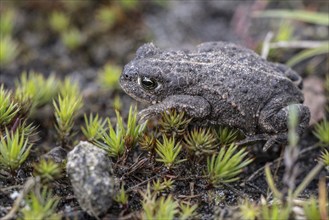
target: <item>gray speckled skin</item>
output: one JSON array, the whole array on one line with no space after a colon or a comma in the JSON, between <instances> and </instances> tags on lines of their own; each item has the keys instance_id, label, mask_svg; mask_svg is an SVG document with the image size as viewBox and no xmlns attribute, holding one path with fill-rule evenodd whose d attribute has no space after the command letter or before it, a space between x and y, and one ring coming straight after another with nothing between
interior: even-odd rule
<instances>
[{"instance_id":1,"label":"gray speckled skin","mask_svg":"<svg viewBox=\"0 0 329 220\"><path fill-rule=\"evenodd\" d=\"M146 44L138 49L135 59L125 66L120 81L121 86L125 92L137 100L152 103L150 107L140 112L141 117L147 118L171 108L175 108L188 114L198 120L202 124L224 125L240 129L248 136L249 140L266 139L265 149L275 142L282 142L286 141L288 109L292 106L297 107L299 115L299 125L297 130L300 135L308 125L310 114L308 108L302 104L303 98L301 90L301 77L296 73L284 65L268 62L250 50L234 44L225 42L208 42L198 45L194 51L174 51L170 50L164 51L156 47L152 43ZM143 88L141 81L146 77L156 82L156 88L151 90Z\"/></svg>"}]
</instances>

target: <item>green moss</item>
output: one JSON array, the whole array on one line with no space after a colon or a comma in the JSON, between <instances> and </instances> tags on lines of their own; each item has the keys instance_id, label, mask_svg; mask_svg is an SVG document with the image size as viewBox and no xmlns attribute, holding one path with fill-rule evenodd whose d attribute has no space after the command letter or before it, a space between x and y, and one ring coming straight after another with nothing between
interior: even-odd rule
<instances>
[{"instance_id":1,"label":"green moss","mask_svg":"<svg viewBox=\"0 0 329 220\"><path fill-rule=\"evenodd\" d=\"M164 133L168 136L180 136L184 134L186 130L188 125L192 119L185 116L185 112L180 112L178 113L175 109L171 109L171 110L167 112L164 112L160 115L162 116L159 122L160 126L160 132Z\"/></svg>"},{"instance_id":2,"label":"green moss","mask_svg":"<svg viewBox=\"0 0 329 220\"><path fill-rule=\"evenodd\" d=\"M74 50L81 46L84 42L85 41L83 36L81 32L76 28L71 28L61 33L61 39L64 45L70 50Z\"/></svg>"},{"instance_id":3,"label":"green moss","mask_svg":"<svg viewBox=\"0 0 329 220\"><path fill-rule=\"evenodd\" d=\"M139 145L141 149L147 151L152 152L154 150L156 143L156 141L155 134L149 134L151 135L145 134L139 138Z\"/></svg>"},{"instance_id":4,"label":"green moss","mask_svg":"<svg viewBox=\"0 0 329 220\"><path fill-rule=\"evenodd\" d=\"M194 219L195 218L197 213L196 210L198 207L198 205L197 204L191 205L189 202L185 203L181 202L179 206L180 206L180 211L181 209L179 217L180 220Z\"/></svg>"},{"instance_id":5,"label":"green moss","mask_svg":"<svg viewBox=\"0 0 329 220\"><path fill-rule=\"evenodd\" d=\"M322 162L327 169L328 171L329 169L329 151L326 149L324 149L321 154L319 161Z\"/></svg>"},{"instance_id":6,"label":"green moss","mask_svg":"<svg viewBox=\"0 0 329 220\"><path fill-rule=\"evenodd\" d=\"M6 9L1 11L0 20L0 33L1 37L4 36L11 36L12 32L14 28L16 12L12 9Z\"/></svg>"},{"instance_id":7,"label":"green moss","mask_svg":"<svg viewBox=\"0 0 329 220\"><path fill-rule=\"evenodd\" d=\"M125 190L124 188L124 184L121 184L120 190L119 191L114 198L114 200L122 205L124 205L128 204L128 195Z\"/></svg>"},{"instance_id":8,"label":"green moss","mask_svg":"<svg viewBox=\"0 0 329 220\"><path fill-rule=\"evenodd\" d=\"M276 203L271 204L265 203L264 205L263 203L260 209L260 219L275 219L286 220L290 219L291 207L287 206L284 206L280 204Z\"/></svg>"},{"instance_id":9,"label":"green moss","mask_svg":"<svg viewBox=\"0 0 329 220\"><path fill-rule=\"evenodd\" d=\"M97 113L95 116L92 114L90 114L89 119L85 113L84 118L85 122L85 126L83 128L81 125L81 129L85 137L86 137L89 142L93 142L100 139L102 135L102 132L104 132L104 128L106 121L101 118L100 119Z\"/></svg>"},{"instance_id":10,"label":"green moss","mask_svg":"<svg viewBox=\"0 0 329 220\"><path fill-rule=\"evenodd\" d=\"M43 182L50 182L56 179L60 178L60 175L61 177L63 171L61 165L51 160L41 159L39 162L34 164L34 173L33 171L34 176L39 176Z\"/></svg>"},{"instance_id":11,"label":"green moss","mask_svg":"<svg viewBox=\"0 0 329 220\"><path fill-rule=\"evenodd\" d=\"M135 106L130 106L129 113L128 112L127 127L125 137L125 143L127 147L134 147L137 142L140 136L145 129L146 125L147 125L147 121L141 124L138 124L137 117L137 107Z\"/></svg>"},{"instance_id":12,"label":"green moss","mask_svg":"<svg viewBox=\"0 0 329 220\"><path fill-rule=\"evenodd\" d=\"M55 32L60 33L64 32L67 30L68 30L70 24L70 20L68 16L65 13L57 11L53 11L55 12L52 12L49 18L49 22L50 26Z\"/></svg>"},{"instance_id":13,"label":"green moss","mask_svg":"<svg viewBox=\"0 0 329 220\"><path fill-rule=\"evenodd\" d=\"M116 112L116 120L117 120L115 128L113 127L110 119L108 118L106 119L107 121L108 126L106 130L106 131L101 134L101 141L96 141L96 145L101 148L108 152L109 156L114 157L119 157L124 153L125 149L124 141L125 133L125 129L123 125L123 120L121 116L117 110Z\"/></svg>"},{"instance_id":14,"label":"green moss","mask_svg":"<svg viewBox=\"0 0 329 220\"><path fill-rule=\"evenodd\" d=\"M329 121L326 119L323 120L323 121L316 124L314 128L315 129L313 133L319 139L320 143L320 144L325 145L329 145Z\"/></svg>"},{"instance_id":15,"label":"green moss","mask_svg":"<svg viewBox=\"0 0 329 220\"><path fill-rule=\"evenodd\" d=\"M209 180L212 185L217 186L221 183L228 183L236 181L240 178L237 176L241 173L243 168L250 164L254 160L246 158L248 152L243 148L237 151L238 146L232 144L228 147L223 147L218 154L207 158L207 169L206 173L208 174Z\"/></svg>"},{"instance_id":16,"label":"green moss","mask_svg":"<svg viewBox=\"0 0 329 220\"><path fill-rule=\"evenodd\" d=\"M28 140L25 136L24 133L20 133L18 129L14 132L8 131L6 128L5 135L0 137L0 165L6 169L13 171L17 170L23 163L27 158L30 152L32 145L33 144L29 144Z\"/></svg>"},{"instance_id":17,"label":"green moss","mask_svg":"<svg viewBox=\"0 0 329 220\"><path fill-rule=\"evenodd\" d=\"M101 8L97 10L96 15L96 19L99 20L104 27L104 28L109 29L113 27L116 23L118 19L118 13L117 8L111 7L101 7Z\"/></svg>"},{"instance_id":18,"label":"green moss","mask_svg":"<svg viewBox=\"0 0 329 220\"><path fill-rule=\"evenodd\" d=\"M25 200L25 205L21 212L23 216L23 219L46 219L59 220L61 219L61 215L55 213L59 200L59 198L53 196L51 191L49 190L45 187L41 188L43 189L36 190L36 192L32 192L28 194L27 198Z\"/></svg>"},{"instance_id":19,"label":"green moss","mask_svg":"<svg viewBox=\"0 0 329 220\"><path fill-rule=\"evenodd\" d=\"M54 99L53 104L55 111L55 118L56 122L55 127L61 141L61 146L66 147L69 142L69 140L72 136L73 134L72 132L75 121L76 116L82 105L82 99L80 96L76 97L72 96L67 96L61 97L63 96L59 95L57 101L55 100Z\"/></svg>"},{"instance_id":20,"label":"green moss","mask_svg":"<svg viewBox=\"0 0 329 220\"><path fill-rule=\"evenodd\" d=\"M259 207L255 204L251 202L246 199L244 202L239 205L239 216L241 219L250 220L256 220L258 215L259 215Z\"/></svg>"},{"instance_id":21,"label":"green moss","mask_svg":"<svg viewBox=\"0 0 329 220\"><path fill-rule=\"evenodd\" d=\"M119 2L122 7L127 10L131 10L136 8L138 6L139 2L138 0L120 0Z\"/></svg>"},{"instance_id":22,"label":"green moss","mask_svg":"<svg viewBox=\"0 0 329 220\"><path fill-rule=\"evenodd\" d=\"M156 159L156 161L164 163L165 166L169 169L173 168L176 165L182 162L186 161L186 159L178 159L178 156L181 151L182 147L181 143L180 142L176 142L174 138L173 137L169 138L163 135L162 137L162 141L161 143L158 139L157 142L156 147L155 151L156 151L159 158Z\"/></svg>"},{"instance_id":23,"label":"green moss","mask_svg":"<svg viewBox=\"0 0 329 220\"><path fill-rule=\"evenodd\" d=\"M19 53L19 50L18 43L13 40L10 36L1 36L0 39L0 66L3 67L9 65L15 60Z\"/></svg>"},{"instance_id":24,"label":"green moss","mask_svg":"<svg viewBox=\"0 0 329 220\"><path fill-rule=\"evenodd\" d=\"M23 112L24 115L25 111L28 114L33 114L37 108L39 108L51 102L56 95L58 94L59 82L54 75L50 75L47 79L41 73L33 72L28 73L24 71L21 75L20 79L15 82L15 88L16 86L15 94L15 98Z\"/></svg>"},{"instance_id":25,"label":"green moss","mask_svg":"<svg viewBox=\"0 0 329 220\"><path fill-rule=\"evenodd\" d=\"M98 81L102 87L110 89L115 89L119 88L119 80L122 70L122 68L116 65L112 64L107 64L99 71L98 76Z\"/></svg>"},{"instance_id":26,"label":"green moss","mask_svg":"<svg viewBox=\"0 0 329 220\"><path fill-rule=\"evenodd\" d=\"M175 215L179 213L178 204L176 201L175 202L170 194L167 198L163 197L158 198L157 200L151 199L145 199L144 197L144 200L142 204L143 208L143 212L142 217L144 219L162 219L173 220L175 216Z\"/></svg>"},{"instance_id":27,"label":"green moss","mask_svg":"<svg viewBox=\"0 0 329 220\"><path fill-rule=\"evenodd\" d=\"M79 86L79 84L71 78L70 77L66 77L63 82L60 83L59 87L59 91L62 97L63 96L75 97L79 97L81 96L81 92Z\"/></svg>"},{"instance_id":28,"label":"green moss","mask_svg":"<svg viewBox=\"0 0 329 220\"><path fill-rule=\"evenodd\" d=\"M114 97L113 104L113 108L116 110L121 111L122 109L122 103L121 99L119 95L117 95Z\"/></svg>"},{"instance_id":29,"label":"green moss","mask_svg":"<svg viewBox=\"0 0 329 220\"><path fill-rule=\"evenodd\" d=\"M161 193L167 190L169 190L173 189L174 180L165 178L166 179L161 180L160 178L155 180L152 183L152 190L156 193Z\"/></svg>"},{"instance_id":30,"label":"green moss","mask_svg":"<svg viewBox=\"0 0 329 220\"><path fill-rule=\"evenodd\" d=\"M312 197L306 201L303 206L303 208L305 215L306 219L322 219L321 216L320 210L316 200L314 197Z\"/></svg>"},{"instance_id":31,"label":"green moss","mask_svg":"<svg viewBox=\"0 0 329 220\"><path fill-rule=\"evenodd\" d=\"M237 140L239 136L239 131L234 129L229 128L224 126L222 126L218 128L216 132L219 143L223 146L225 146L229 145Z\"/></svg>"},{"instance_id":32,"label":"green moss","mask_svg":"<svg viewBox=\"0 0 329 220\"><path fill-rule=\"evenodd\" d=\"M1 85L0 88L0 132L2 127L7 125L13 121L19 110L18 104L12 101L12 94L11 92L4 89L3 85Z\"/></svg>"},{"instance_id":33,"label":"green moss","mask_svg":"<svg viewBox=\"0 0 329 220\"><path fill-rule=\"evenodd\" d=\"M201 128L197 129L196 128L191 131L188 132L184 137L185 145L188 150L197 156L198 156L215 153L216 151L216 138L214 135L212 130L210 129Z\"/></svg>"}]
</instances>

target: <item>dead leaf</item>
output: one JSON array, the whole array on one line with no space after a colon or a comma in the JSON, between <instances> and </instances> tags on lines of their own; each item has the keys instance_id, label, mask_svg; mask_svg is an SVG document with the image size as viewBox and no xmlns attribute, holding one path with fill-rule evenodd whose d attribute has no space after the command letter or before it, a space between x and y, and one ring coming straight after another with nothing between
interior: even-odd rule
<instances>
[{"instance_id":1,"label":"dead leaf","mask_svg":"<svg viewBox=\"0 0 329 220\"><path fill-rule=\"evenodd\" d=\"M306 105L310 110L311 114L310 125L312 125L316 123L322 119L325 115L325 110L326 100L324 87L324 83L322 79L318 77L314 76L310 76L306 78L305 78L303 82L303 93L305 98L304 105Z\"/></svg>"}]
</instances>

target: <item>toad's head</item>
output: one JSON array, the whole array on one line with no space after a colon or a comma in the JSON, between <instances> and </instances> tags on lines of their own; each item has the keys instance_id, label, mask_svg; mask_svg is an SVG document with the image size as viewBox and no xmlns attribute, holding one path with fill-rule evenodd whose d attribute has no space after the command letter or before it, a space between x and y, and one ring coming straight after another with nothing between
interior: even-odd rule
<instances>
[{"instance_id":1,"label":"toad's head","mask_svg":"<svg viewBox=\"0 0 329 220\"><path fill-rule=\"evenodd\" d=\"M135 59L126 65L125 66L120 79L120 84L123 90L129 95L138 101L150 103L154 104L160 102L167 97L174 94L179 94L184 83L185 77L172 70L173 62L166 59L165 53L169 52L163 52L152 43L148 43L140 47L137 51Z\"/></svg>"}]
</instances>

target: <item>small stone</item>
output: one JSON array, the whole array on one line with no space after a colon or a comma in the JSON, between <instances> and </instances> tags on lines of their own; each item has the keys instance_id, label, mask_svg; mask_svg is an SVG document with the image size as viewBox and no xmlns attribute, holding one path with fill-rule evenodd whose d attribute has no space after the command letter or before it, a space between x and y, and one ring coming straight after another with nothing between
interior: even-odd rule
<instances>
[{"instance_id":1,"label":"small stone","mask_svg":"<svg viewBox=\"0 0 329 220\"><path fill-rule=\"evenodd\" d=\"M80 142L72 151L68 153L67 162L67 173L70 180L76 197L82 209L92 216L98 216L106 212L112 204L113 196L117 193L119 186L119 180L114 176L112 168L112 162L105 151L95 146L88 142Z\"/></svg>"},{"instance_id":2,"label":"small stone","mask_svg":"<svg viewBox=\"0 0 329 220\"><path fill-rule=\"evenodd\" d=\"M54 161L54 162L59 164L64 162L67 156L67 152L64 148L60 147L56 147L54 148L45 154L40 157L43 159L50 160Z\"/></svg>"}]
</instances>

